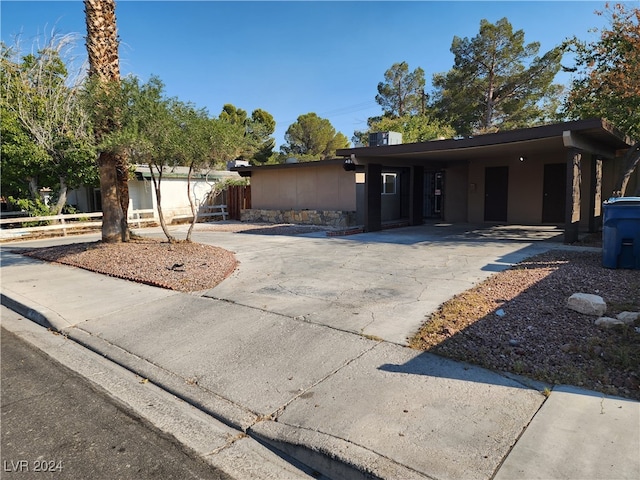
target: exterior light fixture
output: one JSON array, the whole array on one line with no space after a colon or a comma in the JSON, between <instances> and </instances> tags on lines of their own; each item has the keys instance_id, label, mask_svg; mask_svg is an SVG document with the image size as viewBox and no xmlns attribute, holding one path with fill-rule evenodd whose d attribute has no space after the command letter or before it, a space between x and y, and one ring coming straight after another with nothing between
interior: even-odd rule
<instances>
[{"instance_id":1,"label":"exterior light fixture","mask_svg":"<svg viewBox=\"0 0 640 480\"><path fill-rule=\"evenodd\" d=\"M356 166L352 159L345 159L344 162L343 167L345 171L354 171L356 170Z\"/></svg>"}]
</instances>

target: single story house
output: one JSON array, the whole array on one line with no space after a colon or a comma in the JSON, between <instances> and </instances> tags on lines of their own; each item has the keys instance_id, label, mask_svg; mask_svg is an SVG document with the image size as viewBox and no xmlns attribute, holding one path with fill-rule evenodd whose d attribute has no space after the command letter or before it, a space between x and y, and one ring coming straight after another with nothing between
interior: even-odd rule
<instances>
[{"instance_id":1,"label":"single story house","mask_svg":"<svg viewBox=\"0 0 640 480\"><path fill-rule=\"evenodd\" d=\"M188 167L177 166L164 168L161 185L162 208L165 219L169 224L174 217L191 216L191 211L187 191ZM153 210L153 218L158 218L157 200L153 182L148 165L135 165L133 174L128 183L129 189L129 210ZM211 201L210 196L216 185L228 179L241 179L237 172L217 170L202 170L193 174L191 181L191 194L197 207ZM73 206L81 212L101 211L100 188L83 187L69 192L67 203Z\"/></svg>"},{"instance_id":2,"label":"single story house","mask_svg":"<svg viewBox=\"0 0 640 480\"><path fill-rule=\"evenodd\" d=\"M236 168L240 175L252 177L252 212L246 212L246 219L270 220L268 213L275 211L281 220L325 217L340 218L340 226L363 225L366 231L380 230L384 223L402 220L411 225L422 224L425 219L438 219L450 223L464 222L532 225L555 224L564 227L566 243L576 241L580 230L598 231L601 225L601 203L610 196L623 169L622 157L633 143L604 119L589 119L468 137L406 144L390 144L337 150L338 159L306 163ZM632 192L640 184L636 171L627 189Z\"/></svg>"}]
</instances>

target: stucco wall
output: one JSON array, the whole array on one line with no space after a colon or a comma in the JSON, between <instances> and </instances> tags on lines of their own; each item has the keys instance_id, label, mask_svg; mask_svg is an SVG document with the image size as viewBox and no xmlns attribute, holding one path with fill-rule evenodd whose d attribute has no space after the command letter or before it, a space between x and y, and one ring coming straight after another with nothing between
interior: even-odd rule
<instances>
[{"instance_id":1,"label":"stucco wall","mask_svg":"<svg viewBox=\"0 0 640 480\"><path fill-rule=\"evenodd\" d=\"M522 162L516 157L474 160L469 166L469 186L468 217L470 222L475 223L484 222L485 190L485 168L490 167L498 167L505 166L509 168L507 222L514 224L539 224L542 220L544 164L565 163L566 161L564 154L550 153L542 153L528 156Z\"/></svg>"},{"instance_id":2,"label":"stucco wall","mask_svg":"<svg viewBox=\"0 0 640 480\"><path fill-rule=\"evenodd\" d=\"M161 182L161 197L163 214L168 223L173 217L179 215L191 215L191 211L189 201L187 194L187 180L180 178L163 178ZM134 209L157 209L157 204L155 192L152 180L129 180L130 207ZM191 184L192 196L196 205L198 205L206 200L208 194L213 186L209 183L199 179L194 179Z\"/></svg>"},{"instance_id":3,"label":"stucco wall","mask_svg":"<svg viewBox=\"0 0 640 480\"><path fill-rule=\"evenodd\" d=\"M469 199L468 174L468 164L461 164L446 168L444 175L444 206L444 221L452 223L457 222L467 222L467 207Z\"/></svg>"},{"instance_id":4,"label":"stucco wall","mask_svg":"<svg viewBox=\"0 0 640 480\"><path fill-rule=\"evenodd\" d=\"M346 172L340 164L334 165L309 166L286 168L274 168L256 169L252 172L251 181L252 209L294 210L306 210L349 211L356 210L355 172Z\"/></svg>"}]
</instances>

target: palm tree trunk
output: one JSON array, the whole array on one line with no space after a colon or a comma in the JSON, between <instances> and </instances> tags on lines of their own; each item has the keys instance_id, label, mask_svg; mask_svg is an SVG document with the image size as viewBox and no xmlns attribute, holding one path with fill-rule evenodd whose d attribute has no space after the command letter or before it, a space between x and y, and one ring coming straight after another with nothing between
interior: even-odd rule
<instances>
[{"instance_id":1,"label":"palm tree trunk","mask_svg":"<svg viewBox=\"0 0 640 480\"><path fill-rule=\"evenodd\" d=\"M118 50L119 42L117 34L115 10L115 0L84 0L86 25L87 29L86 45L89 59L89 76L95 78L103 85L120 81L119 58ZM98 160L103 210L102 241L111 242L127 241L129 237L129 231L127 222L128 202L128 170L126 157L109 152L100 152ZM95 125L95 134L98 141L108 134L118 128L118 120L114 118L105 118L101 125Z\"/></svg>"},{"instance_id":2,"label":"palm tree trunk","mask_svg":"<svg viewBox=\"0 0 640 480\"><path fill-rule=\"evenodd\" d=\"M122 211L118 200L116 168L117 162L116 156L108 152L101 152L98 161L100 180L100 189L101 193L103 218L102 223L102 241L106 243L117 243L122 241Z\"/></svg>"}]
</instances>

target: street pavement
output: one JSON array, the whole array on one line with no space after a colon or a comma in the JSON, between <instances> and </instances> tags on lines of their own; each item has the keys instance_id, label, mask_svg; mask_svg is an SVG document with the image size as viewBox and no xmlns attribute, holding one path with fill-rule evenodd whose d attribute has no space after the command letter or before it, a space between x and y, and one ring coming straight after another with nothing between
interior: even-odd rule
<instances>
[{"instance_id":1,"label":"street pavement","mask_svg":"<svg viewBox=\"0 0 640 480\"><path fill-rule=\"evenodd\" d=\"M555 387L548 398L541 392L546 386L405 348L406 339L439 304L497 271L540 251L565 247L554 241L557 233L549 229L465 228L435 225L330 239L319 234L289 237L198 230L193 240L233 250L241 263L234 274L217 287L199 295L179 293L111 278L74 268L41 262L9 252L10 248L47 244L39 241L2 246L2 302L40 324L62 332L73 345L80 344L149 381L147 385L159 387L253 441L269 444L330 478L583 478L639 478L640 474L640 403L565 387ZM2 317L3 326L13 331L25 328ZM255 471L253 478L276 478ZM157 235L159 231L145 228L145 234ZM266 465L275 460L265 458L259 461ZM179 439L189 445L188 434Z\"/></svg>"},{"instance_id":2,"label":"street pavement","mask_svg":"<svg viewBox=\"0 0 640 480\"><path fill-rule=\"evenodd\" d=\"M2 381L1 409L2 427L2 479L22 479L47 477L78 479L110 480L115 479L207 479L232 480L230 476L192 456L180 444L171 441L161 432L152 428L134 416L115 400L99 391L87 380L53 360L40 350L3 328L1 334L1 373ZM2 307L2 317L19 315Z\"/></svg>"}]
</instances>

